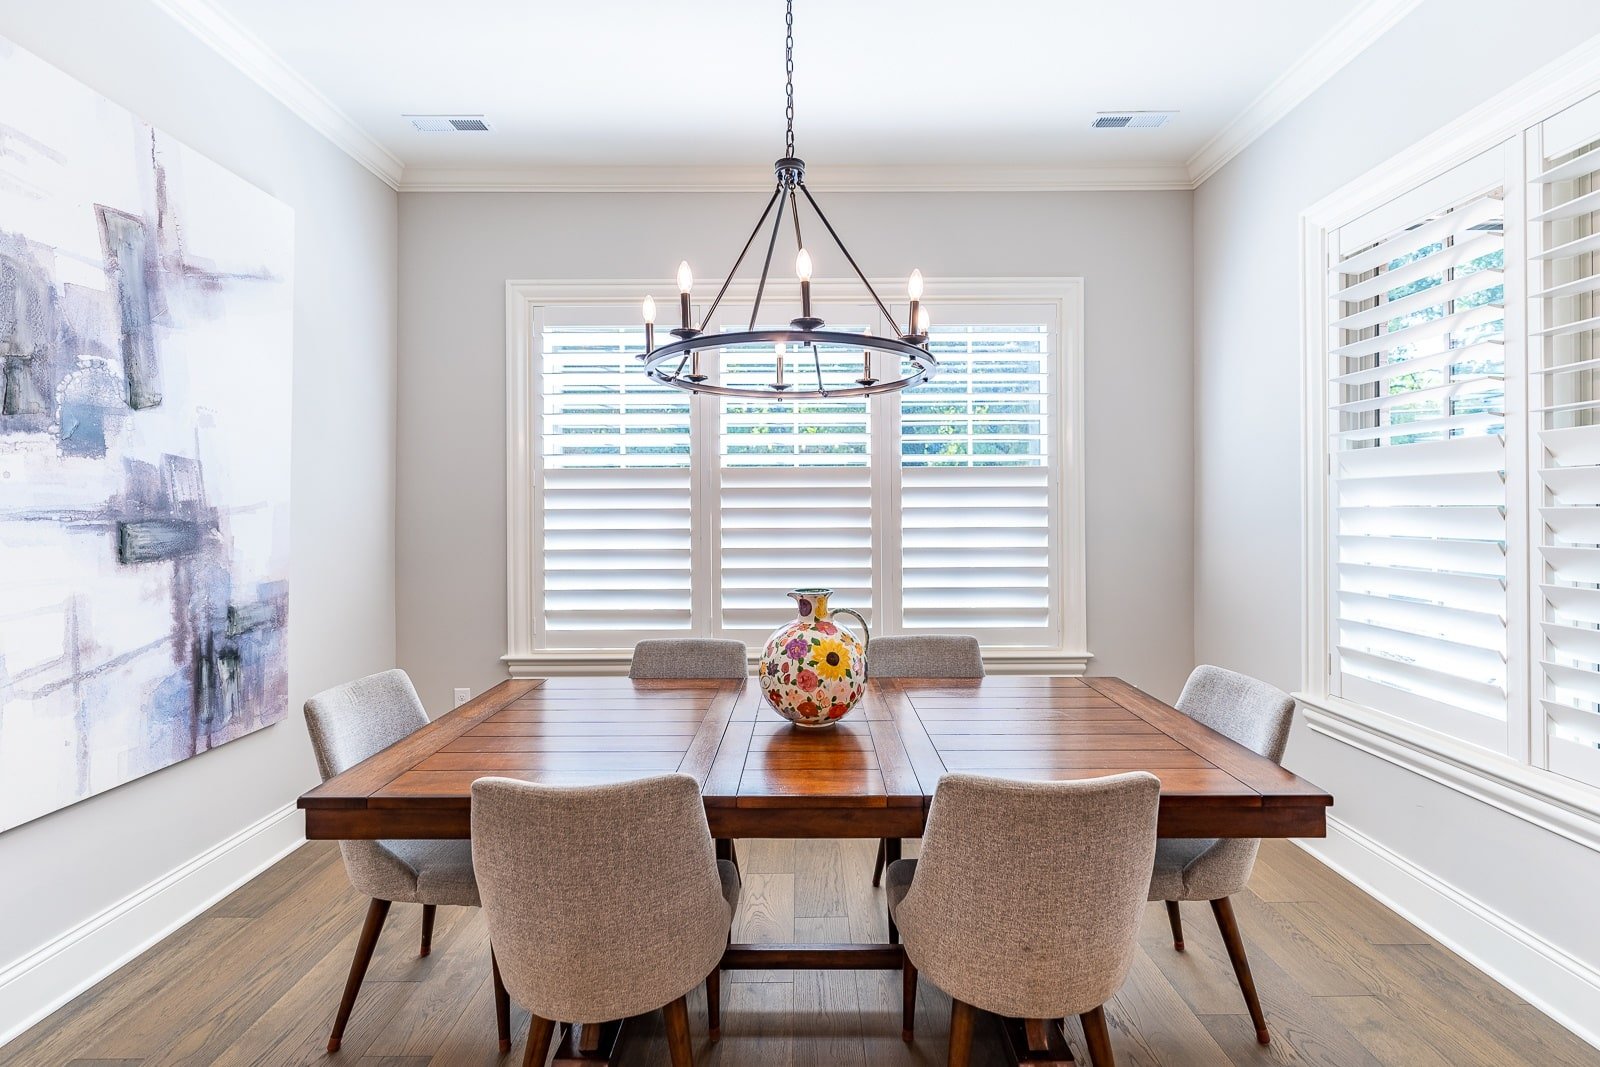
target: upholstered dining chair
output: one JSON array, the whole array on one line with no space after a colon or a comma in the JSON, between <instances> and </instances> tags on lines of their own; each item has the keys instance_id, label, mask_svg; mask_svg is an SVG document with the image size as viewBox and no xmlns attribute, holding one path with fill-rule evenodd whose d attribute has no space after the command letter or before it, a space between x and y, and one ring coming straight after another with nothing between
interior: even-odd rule
<instances>
[{"instance_id":1,"label":"upholstered dining chair","mask_svg":"<svg viewBox=\"0 0 1600 1067\"><path fill-rule=\"evenodd\" d=\"M629 677L634 680L683 679L744 679L750 675L746 646L739 640L695 638L646 639L635 644L631 659ZM732 839L724 842L728 858L737 866L737 852Z\"/></svg>"},{"instance_id":2,"label":"upholstered dining chair","mask_svg":"<svg viewBox=\"0 0 1600 1067\"><path fill-rule=\"evenodd\" d=\"M336 1052L393 902L416 903L423 905L420 955L429 955L437 905L479 906L479 895L473 874L470 843L463 840L349 840L339 842L350 885L371 899L327 1048ZM321 777L325 781L399 741L430 721L406 673L396 668L317 693L304 704L304 713ZM509 1007L491 954L501 1052L509 1051Z\"/></svg>"},{"instance_id":3,"label":"upholstered dining chair","mask_svg":"<svg viewBox=\"0 0 1600 1067\"><path fill-rule=\"evenodd\" d=\"M557 1022L595 1023L663 1009L672 1067L690 1067L693 1061L685 997L696 985L706 982L711 1036L719 1036L719 963L727 945L739 892L739 878L732 864L716 859L696 779L675 773L616 784L558 788L491 776L472 783L471 846L489 929L508 992L533 1014L524 1060L525 1067L542 1067Z\"/></svg>"},{"instance_id":4,"label":"upholstered dining chair","mask_svg":"<svg viewBox=\"0 0 1600 1067\"><path fill-rule=\"evenodd\" d=\"M975 637L963 635L917 635L913 636L887 636L874 639L870 644L868 668L870 677L883 679L909 677L953 679L982 679L985 673L979 642ZM878 887L889 856L890 842L880 839L871 885Z\"/></svg>"},{"instance_id":5,"label":"upholstered dining chair","mask_svg":"<svg viewBox=\"0 0 1600 1067\"><path fill-rule=\"evenodd\" d=\"M1027 1020L1029 1032L1043 1034L1067 1015L1080 1015L1094 1067L1112 1067L1113 1057L1102 1006L1122 984L1133 961L1148 872L1155 853L1160 780L1145 771L1079 781L1031 782L953 773L940 779L929 813L920 859L896 861L885 871L888 902L905 946L903 1039L911 1041L918 974L924 973L953 998L948 1061L954 1067L968 1065L976 1009Z\"/></svg>"},{"instance_id":6,"label":"upholstered dining chair","mask_svg":"<svg viewBox=\"0 0 1600 1067\"><path fill-rule=\"evenodd\" d=\"M629 678L636 680L673 679L739 679L749 676L746 646L738 640L684 638L680 639L655 639L640 641L635 645L631 660Z\"/></svg>"},{"instance_id":7,"label":"upholstered dining chair","mask_svg":"<svg viewBox=\"0 0 1600 1067\"><path fill-rule=\"evenodd\" d=\"M1270 1037L1230 898L1247 886L1260 843L1258 839L1163 839L1158 843L1148 899L1165 901L1176 951L1184 949L1179 901L1209 901L1261 1045L1269 1043ZM1295 704L1289 695L1267 683L1217 666L1201 665L1191 673L1175 706L1185 714L1274 762L1282 761Z\"/></svg>"}]
</instances>

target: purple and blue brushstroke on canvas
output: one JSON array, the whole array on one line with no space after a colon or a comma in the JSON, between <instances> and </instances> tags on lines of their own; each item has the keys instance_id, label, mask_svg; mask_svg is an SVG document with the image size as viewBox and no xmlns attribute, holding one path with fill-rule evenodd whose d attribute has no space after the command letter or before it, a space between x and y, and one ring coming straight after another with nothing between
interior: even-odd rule
<instances>
[{"instance_id":1,"label":"purple and blue brushstroke on canvas","mask_svg":"<svg viewBox=\"0 0 1600 1067\"><path fill-rule=\"evenodd\" d=\"M287 704L287 516L292 227L283 206L25 53L0 40L0 436L0 831L281 720Z\"/></svg>"}]
</instances>

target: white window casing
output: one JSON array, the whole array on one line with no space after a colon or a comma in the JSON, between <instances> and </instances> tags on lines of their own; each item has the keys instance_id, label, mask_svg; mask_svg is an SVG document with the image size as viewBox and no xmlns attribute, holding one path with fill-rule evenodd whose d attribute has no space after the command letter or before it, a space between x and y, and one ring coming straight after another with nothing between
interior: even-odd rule
<instances>
[{"instance_id":1,"label":"white window casing","mask_svg":"<svg viewBox=\"0 0 1600 1067\"><path fill-rule=\"evenodd\" d=\"M841 400L729 399L648 385L631 355L643 346L635 298L650 287L644 282L508 282L508 665L514 676L620 670L639 637L710 635L740 638L757 654L768 633L794 612L783 592L800 585L825 585L868 618L874 633L968 632L981 638L991 670L1079 674L1086 664L1082 452L1082 291L1079 279L1000 279L930 284L927 298L940 309L930 345L948 369L923 390ZM849 281L819 280L812 285L819 312L842 329L891 330ZM733 380L772 376L771 346L708 360L701 370ZM744 326L755 286L734 282L718 319ZM786 381L811 383L816 373L808 352L785 358ZM824 366L861 374L861 351L823 352ZM762 314L787 321L788 312L769 295ZM873 374L884 376L888 357L874 353Z\"/></svg>"}]
</instances>

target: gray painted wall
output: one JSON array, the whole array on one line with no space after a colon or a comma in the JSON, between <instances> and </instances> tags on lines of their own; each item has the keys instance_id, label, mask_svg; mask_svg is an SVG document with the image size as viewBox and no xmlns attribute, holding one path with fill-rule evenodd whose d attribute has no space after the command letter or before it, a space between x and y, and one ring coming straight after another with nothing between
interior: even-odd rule
<instances>
[{"instance_id":1,"label":"gray painted wall","mask_svg":"<svg viewBox=\"0 0 1600 1067\"><path fill-rule=\"evenodd\" d=\"M1299 687L1301 634L1300 285L1299 212L1600 32L1600 6L1588 0L1529 0L1511 18L1505 5L1487 0L1428 0L1195 193L1196 658L1252 673L1290 689ZM1571 921L1593 910L1593 886L1600 883L1600 855L1390 764L1296 726L1289 765L1336 795L1335 815L1425 869L1593 965L1600 965L1600 924ZM1447 50L1432 45L1442 35L1453 43Z\"/></svg>"},{"instance_id":2,"label":"gray painted wall","mask_svg":"<svg viewBox=\"0 0 1600 1067\"><path fill-rule=\"evenodd\" d=\"M763 194L415 194L401 195L398 558L399 656L431 710L447 709L454 686L479 691L505 677L498 658L505 650L505 280L660 278L656 299L670 293L678 260L687 257L703 278L725 272L764 203ZM1188 192L1021 194L830 194L820 187L815 193L869 275L903 277L916 265L929 277L1082 275L1086 280L1088 637L1094 672L1121 675L1173 699L1192 663L1190 262L1191 196Z\"/></svg>"},{"instance_id":3,"label":"gray painted wall","mask_svg":"<svg viewBox=\"0 0 1600 1067\"><path fill-rule=\"evenodd\" d=\"M0 835L0 912L19 919L0 925L0 968L280 808L317 780L299 705L309 694L352 676L390 667L394 660L394 441L397 195L151 4L61 0L0 0L0 33L293 207L296 227L290 670L290 715L278 725Z\"/></svg>"}]
</instances>

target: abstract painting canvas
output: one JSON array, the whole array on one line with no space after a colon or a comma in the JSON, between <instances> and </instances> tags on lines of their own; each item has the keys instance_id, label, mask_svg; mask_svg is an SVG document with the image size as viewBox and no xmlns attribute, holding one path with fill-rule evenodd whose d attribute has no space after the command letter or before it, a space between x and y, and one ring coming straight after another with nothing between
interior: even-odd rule
<instances>
[{"instance_id":1,"label":"abstract painting canvas","mask_svg":"<svg viewBox=\"0 0 1600 1067\"><path fill-rule=\"evenodd\" d=\"M265 727L286 714L293 216L286 206L37 58L0 38L0 561L0 832Z\"/></svg>"}]
</instances>

